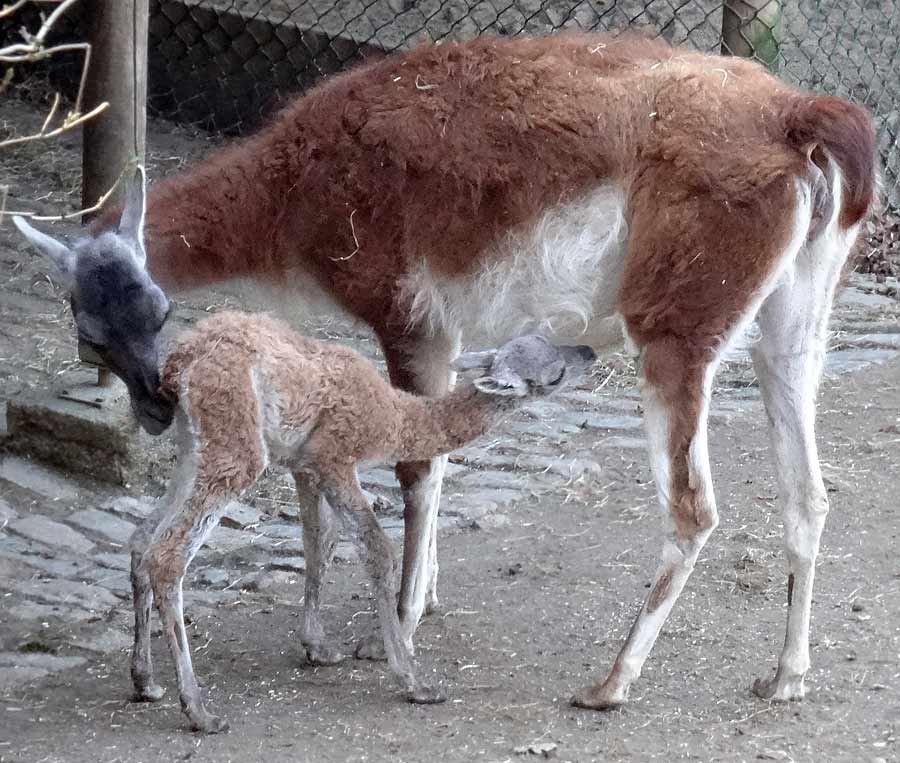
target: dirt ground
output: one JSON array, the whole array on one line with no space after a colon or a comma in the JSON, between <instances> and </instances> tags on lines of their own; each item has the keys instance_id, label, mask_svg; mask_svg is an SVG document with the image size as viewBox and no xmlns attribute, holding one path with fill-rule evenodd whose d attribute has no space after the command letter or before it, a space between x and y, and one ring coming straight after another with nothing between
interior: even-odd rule
<instances>
[{"instance_id":1,"label":"dirt ground","mask_svg":"<svg viewBox=\"0 0 900 763\"><path fill-rule=\"evenodd\" d=\"M442 607L422 623L416 639L423 676L431 672L450 695L445 705L421 708L403 703L384 664L352 661L335 668L308 668L297 637L301 592L295 587L247 597L194 618L189 626L197 673L207 689L210 707L230 720L232 732L215 738L190 734L175 697L173 671L160 638L153 639L158 675L169 691L162 704L139 705L129 702L128 654L122 650L0 698L0 760L4 763L191 761L517 761L548 757L562 761L651 760L900 761L898 679L900 668L898 461L900 454L900 363L826 381L821 397L819 439L832 505L820 558L812 621L812 667L805 701L781 706L751 696L752 679L772 673L783 638L786 594L780 520L762 410L713 421L711 449L721 523L665 628L625 709L604 714L577 710L567 704L572 691L608 669L650 582L662 542L646 456L638 450L601 448L597 432L577 432L562 446L574 452L590 451L601 467L602 478L517 503L508 526L445 534L440 545ZM48 283L7 253L17 244L7 224L0 227L0 267L18 295L0 306L0 375L4 398L33 385L46 384L71 363L70 321ZM54 212L72 201L58 190L77 188L76 138L65 143L0 163L4 181L16 180L6 205L36 204ZM375 620L370 592L359 565L340 565L330 577L326 611L328 631L348 645L367 632ZM154 128L149 163L157 175L206 150L202 141L187 142L175 132ZM14 122L26 117L7 103L0 107L0 120ZM201 298L181 310L203 311Z\"/></svg>"},{"instance_id":2,"label":"dirt ground","mask_svg":"<svg viewBox=\"0 0 900 763\"><path fill-rule=\"evenodd\" d=\"M802 703L770 704L750 696L751 679L771 671L783 634L785 583L780 524L761 411L712 429L711 448L722 522L665 628L626 709L603 714L569 708L570 691L608 668L650 579L659 551L658 516L652 505L646 460L610 455L603 465L607 473L622 475L606 489L563 504L556 497L518 506L510 526L501 530L463 532L444 538L441 548L442 611L425 619L418 633L419 658L443 683L451 698L445 706L417 707L403 703L382 664L350 662L335 668L306 668L297 639L299 596L222 609L190 625L196 668L208 689L210 704L230 720L233 731L217 738L189 734L172 692L172 671L158 638L154 647L169 698L156 706L130 704L126 653L13 696L0 704L0 760L18 763L181 760L204 761L512 761L535 756L515 749L549 742L558 760L698 760L873 761L898 759L898 681L900 653L897 462L900 452L900 365L891 365L867 374L850 376L823 391L819 442L831 489L832 510L824 537L813 610L809 695ZM327 625L340 639L351 643L371 623L372 605L359 566L339 567L328 587Z\"/></svg>"}]
</instances>

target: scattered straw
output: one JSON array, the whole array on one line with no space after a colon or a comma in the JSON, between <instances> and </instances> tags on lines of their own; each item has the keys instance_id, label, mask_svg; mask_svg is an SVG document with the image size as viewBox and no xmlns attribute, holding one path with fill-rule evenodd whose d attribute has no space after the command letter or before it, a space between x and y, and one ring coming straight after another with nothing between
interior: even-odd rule
<instances>
[{"instance_id":1,"label":"scattered straw","mask_svg":"<svg viewBox=\"0 0 900 763\"><path fill-rule=\"evenodd\" d=\"M350 224L352 236L355 244L355 249L348 255L341 257L330 257L331 261L340 262L347 261L356 255L360 250L360 244L355 229L353 218L357 211L355 208L350 215Z\"/></svg>"}]
</instances>

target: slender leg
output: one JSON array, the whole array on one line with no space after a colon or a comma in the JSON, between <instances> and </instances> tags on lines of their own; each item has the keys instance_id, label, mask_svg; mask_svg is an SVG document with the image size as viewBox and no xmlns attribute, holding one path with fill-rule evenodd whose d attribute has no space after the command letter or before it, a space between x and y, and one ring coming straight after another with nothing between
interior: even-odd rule
<instances>
[{"instance_id":1,"label":"slender leg","mask_svg":"<svg viewBox=\"0 0 900 763\"><path fill-rule=\"evenodd\" d=\"M227 730L228 723L206 711L194 672L183 618L182 583L185 572L194 554L217 523L220 514L230 497L218 501L199 503L188 502L181 512L160 525L142 561L142 574L148 574L165 636L175 665L182 711L189 717L192 730L215 733Z\"/></svg>"},{"instance_id":2,"label":"slender leg","mask_svg":"<svg viewBox=\"0 0 900 763\"><path fill-rule=\"evenodd\" d=\"M318 493L318 486L303 472L295 472L294 477L302 513L304 548L306 565L303 621L301 629L301 641L306 649L308 661L314 665L336 665L346 658L336 646L325 644L326 635L320 617L320 591L333 556L338 534L333 512L326 499Z\"/></svg>"},{"instance_id":3,"label":"slender leg","mask_svg":"<svg viewBox=\"0 0 900 763\"><path fill-rule=\"evenodd\" d=\"M809 667L809 626L816 556L829 505L820 469L815 441L815 396L824 357L827 323L833 294L844 252L821 247L802 252L797 261L793 280L786 282L766 300L758 315L761 337L751 350L767 413L783 505L785 542L788 572L787 587L787 623L784 645L774 677L756 680L752 689L759 697L785 701L804 697L804 677Z\"/></svg>"},{"instance_id":4,"label":"slender leg","mask_svg":"<svg viewBox=\"0 0 900 763\"><path fill-rule=\"evenodd\" d=\"M437 585L439 570L439 565L437 555L437 512L431 527L431 531L429 543L428 562L429 576L426 590L425 609L425 615L431 615L438 611L440 603L437 593ZM435 500L435 505L440 506L440 492L442 488L443 477L448 460L448 456L443 456L441 470L441 482L438 486L438 494Z\"/></svg>"},{"instance_id":5,"label":"slender leg","mask_svg":"<svg viewBox=\"0 0 900 763\"><path fill-rule=\"evenodd\" d=\"M229 726L225 720L208 712L203 703L199 685L194 674L186 631L183 618L182 589L181 578L173 584L156 589L157 605L165 634L176 668L181 706L191 722L191 730L209 733L220 733L228 730Z\"/></svg>"},{"instance_id":6,"label":"slender leg","mask_svg":"<svg viewBox=\"0 0 900 763\"><path fill-rule=\"evenodd\" d=\"M396 471L403 490L404 504L404 540L401 585L398 607L405 639L409 648L413 649L413 636L429 600L433 609L438 605L436 586L437 568L430 569L429 562L433 554L436 563L436 548L432 551L436 529L443 475L446 459L441 457L428 462L420 463L398 464Z\"/></svg>"},{"instance_id":7,"label":"slender leg","mask_svg":"<svg viewBox=\"0 0 900 763\"><path fill-rule=\"evenodd\" d=\"M150 619L153 602L153 594L148 573L141 563L145 552L150 542L152 534L165 512L166 506L162 500L159 506L135 531L129 543L131 551L131 579L135 620L134 627L134 644L132 653L131 670L135 701L156 702L164 696L165 690L154 681L153 674L150 638Z\"/></svg>"},{"instance_id":8,"label":"slender leg","mask_svg":"<svg viewBox=\"0 0 900 763\"><path fill-rule=\"evenodd\" d=\"M401 683L409 701L418 704L433 704L445 701L445 696L436 688L422 684L416 676L411 651L408 647L402 633L395 599L393 547L360 489L354 473L332 480L334 487L327 491L328 499L346 522L356 530L355 536L359 545L375 589L378 612L389 666Z\"/></svg>"},{"instance_id":9,"label":"slender leg","mask_svg":"<svg viewBox=\"0 0 900 763\"><path fill-rule=\"evenodd\" d=\"M434 610L438 607L437 582L436 527L443 475L447 460L445 455L426 463L398 464L396 471L404 494L404 548L399 609L405 639L411 649L413 635L425 609ZM396 386L420 394L435 396L445 394L456 380L449 365L459 352L460 338L457 333L440 335L400 345L383 342L391 380Z\"/></svg>"},{"instance_id":10,"label":"slender leg","mask_svg":"<svg viewBox=\"0 0 900 763\"><path fill-rule=\"evenodd\" d=\"M447 460L445 456L427 462L401 463L395 468L404 496L404 539L401 586L398 607L405 641L409 650L413 651L413 635L424 612L438 608L436 533L438 508L440 503L442 479ZM459 352L459 335L455 334L412 340L408 337L391 339L381 336L391 382L395 387L419 394L436 395L445 394L456 379L449 365ZM372 636L362 641L356 651L357 658L384 659L382 638Z\"/></svg>"},{"instance_id":11,"label":"slender leg","mask_svg":"<svg viewBox=\"0 0 900 763\"><path fill-rule=\"evenodd\" d=\"M150 620L153 603L153 593L147 569L142 561L156 531L167 515L176 510L177 504L176 493L179 485L191 484L194 478L194 466L191 455L192 445L189 420L180 409L176 415L177 436L179 447L178 460L165 497L160 500L155 510L136 529L129 542L131 557L131 578L135 621L131 671L135 701L155 702L163 697L165 690L155 682L153 675L150 636Z\"/></svg>"},{"instance_id":12,"label":"slender leg","mask_svg":"<svg viewBox=\"0 0 900 763\"><path fill-rule=\"evenodd\" d=\"M709 391L715 364L709 357L701 357L686 343L682 345L674 340L663 340L643 348L641 386L651 462L660 502L671 520L669 535L664 545L661 564L655 575L649 594L633 625L608 677L595 685L578 690L571 701L575 706L603 710L626 702L630 685L637 678L667 617L689 577L702 548L718 522L708 458L706 429Z\"/></svg>"},{"instance_id":13,"label":"slender leg","mask_svg":"<svg viewBox=\"0 0 900 763\"><path fill-rule=\"evenodd\" d=\"M262 434L258 401L254 395L251 370L237 363L223 364L190 372L181 401L182 411L190 409L190 414L181 413L179 417L181 440L179 464L166 496L170 508L157 527L138 565L137 580L149 579L165 635L176 669L181 705L194 730L215 733L227 730L227 722L206 710L194 672L183 618L182 581L189 563L219 520L225 507L255 483L269 461ZM212 389L203 389L211 378Z\"/></svg>"}]
</instances>

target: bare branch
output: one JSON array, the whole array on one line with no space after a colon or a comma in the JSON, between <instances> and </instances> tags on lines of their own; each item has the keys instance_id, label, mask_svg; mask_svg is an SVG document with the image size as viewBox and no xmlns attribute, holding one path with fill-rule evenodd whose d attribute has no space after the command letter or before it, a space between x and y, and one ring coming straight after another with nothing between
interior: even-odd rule
<instances>
[{"instance_id":1,"label":"bare branch","mask_svg":"<svg viewBox=\"0 0 900 763\"><path fill-rule=\"evenodd\" d=\"M0 9L0 19L10 16L25 5L29 0L17 0L17 1Z\"/></svg>"},{"instance_id":2,"label":"bare branch","mask_svg":"<svg viewBox=\"0 0 900 763\"><path fill-rule=\"evenodd\" d=\"M2 222L4 215L25 217L37 222L57 222L80 218L84 215L91 214L100 210L108 199L109 199L118 187L124 175L124 170L110 188L100 196L96 203L91 206L61 215L39 215L31 212L23 211L11 211L5 209L5 194L1 197L3 204L0 208L0 222ZM0 188L0 193L9 189L5 188Z\"/></svg>"},{"instance_id":3,"label":"bare branch","mask_svg":"<svg viewBox=\"0 0 900 763\"><path fill-rule=\"evenodd\" d=\"M26 143L51 139L75 128L104 111L110 105L106 102L99 104L86 113L81 113L83 95L90 64L91 46L85 42L59 44L47 46L46 41L57 22L78 0L36 0L43 3L56 4L55 8L42 21L39 30L33 34L22 28L20 41L0 47L0 62L10 65L0 81L0 93L11 84L14 65L40 61L64 52L77 51L84 55L78 91L73 107L58 122L61 98L56 92L49 111L39 131L27 135L0 140L0 150ZM38 216L31 213L17 213L42 221L71 219L98 210L113 192L118 184L118 180L92 207L59 216ZM26 0L16 0L0 7L0 19L8 18L26 5ZM8 188L3 188L0 207L0 221L8 213L5 209Z\"/></svg>"},{"instance_id":4,"label":"bare branch","mask_svg":"<svg viewBox=\"0 0 900 763\"><path fill-rule=\"evenodd\" d=\"M82 51L84 58L79 88L73 111L67 116L67 121L72 121L80 116L81 101L90 60L90 45L86 43L68 43L45 47L45 40L55 24L61 17L77 0L62 0L48 17L44 19L40 29L35 35L23 29L21 33L23 41L0 47L0 62L11 64L32 63L66 51ZM0 19L11 15L25 5L24 0L17 1L0 9ZM5 89L12 77L11 66L4 77L0 90ZM39 0L44 3L49 0Z\"/></svg>"},{"instance_id":5,"label":"bare branch","mask_svg":"<svg viewBox=\"0 0 900 763\"><path fill-rule=\"evenodd\" d=\"M54 103L48 116L43 126L39 132L29 135L0 141L0 148L5 148L13 145L55 137L79 125L104 111L109 106L109 102L103 102L86 114L77 114L71 111L60 126L50 131L45 131L56 109L59 97L57 93L54 99Z\"/></svg>"}]
</instances>

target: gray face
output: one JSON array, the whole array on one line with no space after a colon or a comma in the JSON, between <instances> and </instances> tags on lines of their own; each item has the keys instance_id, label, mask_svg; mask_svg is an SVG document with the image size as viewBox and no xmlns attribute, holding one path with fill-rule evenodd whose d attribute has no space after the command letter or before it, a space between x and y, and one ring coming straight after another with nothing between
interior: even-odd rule
<instances>
[{"instance_id":1,"label":"gray face","mask_svg":"<svg viewBox=\"0 0 900 763\"><path fill-rule=\"evenodd\" d=\"M128 387L134 412L141 426L152 434L159 434L169 426L174 414L175 402L159 393L159 342L161 330L170 311L170 302L146 272L142 233L144 206L144 171L139 170L126 195L126 204L117 230L102 233L99 237L83 237L71 248L36 230L20 218L13 219L17 226L32 243L53 260L69 292L79 338L95 350L107 365Z\"/></svg>"},{"instance_id":2,"label":"gray face","mask_svg":"<svg viewBox=\"0 0 900 763\"><path fill-rule=\"evenodd\" d=\"M465 353L458 358L454 365L458 371L472 370L487 371L484 375L475 379L474 384L481 392L517 397L530 397L547 395L580 378L596 360L596 353L588 346L554 345L539 335L527 335L511 340L498 349L483 352Z\"/></svg>"},{"instance_id":3,"label":"gray face","mask_svg":"<svg viewBox=\"0 0 900 763\"><path fill-rule=\"evenodd\" d=\"M71 305L80 339L95 350L112 372L124 381L130 393L132 406L140 424L151 434L159 434L170 425L174 412L174 403L159 395L159 336L171 309L169 299L122 246L117 236L107 234L91 244L90 253L80 253L81 245L74 249L79 254L75 276L75 286L71 294Z\"/></svg>"}]
</instances>

